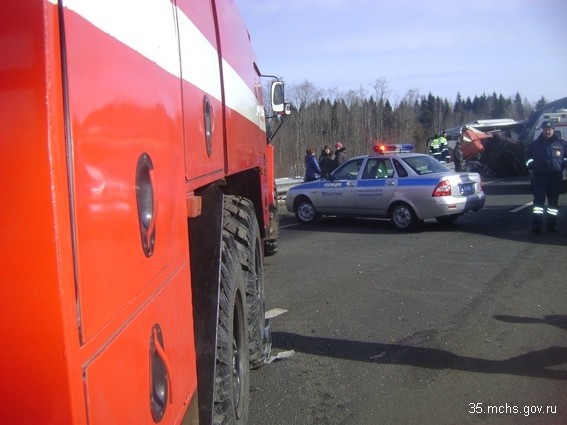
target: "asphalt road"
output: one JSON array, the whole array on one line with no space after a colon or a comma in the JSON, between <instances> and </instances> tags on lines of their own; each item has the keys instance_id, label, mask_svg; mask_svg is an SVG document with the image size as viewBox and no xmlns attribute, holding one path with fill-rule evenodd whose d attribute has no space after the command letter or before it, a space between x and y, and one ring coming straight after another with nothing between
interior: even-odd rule
<instances>
[{"instance_id":1,"label":"asphalt road","mask_svg":"<svg viewBox=\"0 0 567 425\"><path fill-rule=\"evenodd\" d=\"M250 425L354 424L359 425L394 424L567 424L567 194L560 197L560 233L530 233L530 188L525 178L491 182L485 186L487 205L481 212L467 214L449 226L429 221L416 233L399 233L383 220L324 218L315 226L296 225L295 218L282 210L280 253L266 259L267 308L272 314L273 355L295 353L252 372Z\"/></svg>"}]
</instances>

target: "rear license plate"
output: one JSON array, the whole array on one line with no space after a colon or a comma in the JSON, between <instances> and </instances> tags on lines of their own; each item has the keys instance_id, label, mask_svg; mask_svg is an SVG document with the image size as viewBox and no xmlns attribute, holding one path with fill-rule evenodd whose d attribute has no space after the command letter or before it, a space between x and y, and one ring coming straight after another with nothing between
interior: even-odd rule
<instances>
[{"instance_id":1,"label":"rear license plate","mask_svg":"<svg viewBox=\"0 0 567 425\"><path fill-rule=\"evenodd\" d=\"M474 184L464 184L460 185L460 194L463 195L469 195L474 194L475 191Z\"/></svg>"}]
</instances>

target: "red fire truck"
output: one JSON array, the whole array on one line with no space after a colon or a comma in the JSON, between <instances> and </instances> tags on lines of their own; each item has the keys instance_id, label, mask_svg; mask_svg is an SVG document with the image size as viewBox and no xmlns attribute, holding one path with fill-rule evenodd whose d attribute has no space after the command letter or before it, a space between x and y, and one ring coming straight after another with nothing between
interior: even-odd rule
<instances>
[{"instance_id":1,"label":"red fire truck","mask_svg":"<svg viewBox=\"0 0 567 425\"><path fill-rule=\"evenodd\" d=\"M0 417L1 424L65 424L246 423L248 409L250 368L263 364L269 354L269 327L264 318L263 255L277 250L277 226L272 147L266 136L266 120L262 86L271 83L271 112L284 114L282 81L263 79L256 64L248 33L233 0L3 0L0 4L0 128L3 198L2 207L1 352Z\"/></svg>"}]
</instances>

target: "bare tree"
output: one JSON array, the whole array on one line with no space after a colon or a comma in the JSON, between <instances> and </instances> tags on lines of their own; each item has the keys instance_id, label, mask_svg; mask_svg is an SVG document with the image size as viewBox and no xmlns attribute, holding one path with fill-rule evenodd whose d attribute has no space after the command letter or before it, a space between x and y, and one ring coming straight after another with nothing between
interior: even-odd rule
<instances>
[{"instance_id":1,"label":"bare tree","mask_svg":"<svg viewBox=\"0 0 567 425\"><path fill-rule=\"evenodd\" d=\"M286 92L286 96L289 96L288 100L299 109L304 108L317 101L322 97L323 90L315 86L312 82L305 80L304 82L298 85L291 86L291 88Z\"/></svg>"},{"instance_id":2,"label":"bare tree","mask_svg":"<svg viewBox=\"0 0 567 425\"><path fill-rule=\"evenodd\" d=\"M388 82L385 77L380 77L374 81L371 85L374 90L375 94L375 98L377 106L377 132L375 137L378 139L384 138L384 125L383 114L384 110L385 102L390 96L390 91Z\"/></svg>"}]
</instances>

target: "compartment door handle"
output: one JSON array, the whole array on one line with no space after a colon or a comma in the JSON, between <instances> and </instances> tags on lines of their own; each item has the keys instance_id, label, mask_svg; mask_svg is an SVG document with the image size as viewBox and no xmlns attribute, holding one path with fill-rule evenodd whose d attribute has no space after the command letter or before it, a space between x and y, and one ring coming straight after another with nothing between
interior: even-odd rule
<instances>
[{"instance_id":1,"label":"compartment door handle","mask_svg":"<svg viewBox=\"0 0 567 425\"><path fill-rule=\"evenodd\" d=\"M150 407L153 419L156 423L161 421L164 415L168 403L173 403L170 373L170 366L164 348L162 332L159 324L155 324L152 329L152 333L150 339Z\"/></svg>"},{"instance_id":2,"label":"compartment door handle","mask_svg":"<svg viewBox=\"0 0 567 425\"><path fill-rule=\"evenodd\" d=\"M139 225L143 251L147 258L153 255L155 243L157 210L155 172L150 156L146 153L143 153L138 160L135 183Z\"/></svg>"}]
</instances>

